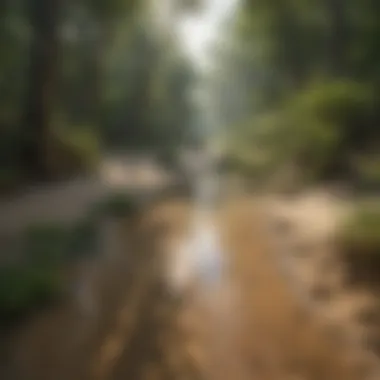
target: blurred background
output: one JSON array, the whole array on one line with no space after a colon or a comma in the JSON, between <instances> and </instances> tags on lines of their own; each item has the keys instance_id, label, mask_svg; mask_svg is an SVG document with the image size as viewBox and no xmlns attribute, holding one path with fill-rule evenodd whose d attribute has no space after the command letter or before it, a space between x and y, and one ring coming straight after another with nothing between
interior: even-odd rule
<instances>
[{"instance_id":1,"label":"blurred background","mask_svg":"<svg viewBox=\"0 0 380 380\"><path fill-rule=\"evenodd\" d=\"M380 3L374 0L0 0L0 378L6 380L194 379L331 380L380 379L380 49Z\"/></svg>"}]
</instances>

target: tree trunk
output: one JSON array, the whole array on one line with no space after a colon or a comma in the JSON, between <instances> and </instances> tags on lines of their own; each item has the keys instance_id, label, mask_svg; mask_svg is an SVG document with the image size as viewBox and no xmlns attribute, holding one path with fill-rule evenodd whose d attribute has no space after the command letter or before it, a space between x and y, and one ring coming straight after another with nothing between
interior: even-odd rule
<instances>
[{"instance_id":1,"label":"tree trunk","mask_svg":"<svg viewBox=\"0 0 380 380\"><path fill-rule=\"evenodd\" d=\"M24 128L23 164L28 175L35 179L45 179L49 176L48 161L48 142L50 135L57 91L56 89L59 57L59 25L62 0L30 0L28 12L29 19L32 30L32 41L30 50L29 74L24 119Z\"/></svg>"},{"instance_id":2,"label":"tree trunk","mask_svg":"<svg viewBox=\"0 0 380 380\"><path fill-rule=\"evenodd\" d=\"M332 76L344 76L346 74L346 52L349 35L349 31L346 14L346 9L348 5L346 4L345 0L327 0L327 9L330 22L331 32L328 44L328 54L330 58L330 68Z\"/></svg>"},{"instance_id":3,"label":"tree trunk","mask_svg":"<svg viewBox=\"0 0 380 380\"><path fill-rule=\"evenodd\" d=\"M133 109L129 116L129 124L125 131L131 144L143 145L147 142L146 137L149 133L147 130L147 111L149 103L150 92L153 80L156 73L155 69L154 69L158 62L158 57L157 52L154 46L147 36L143 35L138 41L139 45L139 50L135 53L139 61L135 79L135 84L132 101L133 103Z\"/></svg>"}]
</instances>

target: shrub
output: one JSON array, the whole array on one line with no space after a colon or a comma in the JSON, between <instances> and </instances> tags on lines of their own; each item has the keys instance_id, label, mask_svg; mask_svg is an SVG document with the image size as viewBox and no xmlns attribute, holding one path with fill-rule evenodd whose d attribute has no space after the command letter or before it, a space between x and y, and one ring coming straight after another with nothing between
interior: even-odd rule
<instances>
[{"instance_id":1,"label":"shrub","mask_svg":"<svg viewBox=\"0 0 380 380\"><path fill-rule=\"evenodd\" d=\"M25 317L38 308L48 304L59 297L63 288L57 271L53 267L45 268L34 266L24 266L14 264L0 268L0 320L3 324L16 323L19 318Z\"/></svg>"},{"instance_id":2,"label":"shrub","mask_svg":"<svg viewBox=\"0 0 380 380\"><path fill-rule=\"evenodd\" d=\"M361 206L351 217L346 223L343 229L343 239L346 243L348 249L354 250L358 249L361 253L378 254L380 255L380 207Z\"/></svg>"},{"instance_id":3,"label":"shrub","mask_svg":"<svg viewBox=\"0 0 380 380\"><path fill-rule=\"evenodd\" d=\"M74 128L67 130L62 129L55 132L49 144L49 159L50 171L53 178L64 178L76 174L86 172L92 172L96 167L99 162L100 156L100 145L95 131L88 128Z\"/></svg>"},{"instance_id":4,"label":"shrub","mask_svg":"<svg viewBox=\"0 0 380 380\"><path fill-rule=\"evenodd\" d=\"M56 265L61 263L65 258L65 257L70 239L69 231L67 227L60 224L47 223L45 224L33 225L26 230L24 238L24 249L28 263L37 264L41 266L48 265Z\"/></svg>"},{"instance_id":5,"label":"shrub","mask_svg":"<svg viewBox=\"0 0 380 380\"><path fill-rule=\"evenodd\" d=\"M100 212L102 215L114 217L130 217L135 216L138 212L141 206L139 201L136 196L122 192L116 192L105 199L95 206L94 212Z\"/></svg>"},{"instance_id":6,"label":"shrub","mask_svg":"<svg viewBox=\"0 0 380 380\"><path fill-rule=\"evenodd\" d=\"M136 215L140 206L135 197L121 192L113 194L94 206L87 216L70 227L63 224L49 223L30 226L25 232L23 239L23 248L26 260L11 263L0 267L0 323L5 324L11 323L14 318L16 323L19 318L27 317L33 311L59 298L64 288L61 276L62 269L65 265L69 265L84 255L95 253L97 248L98 228L101 218L107 216L122 218Z\"/></svg>"},{"instance_id":7,"label":"shrub","mask_svg":"<svg viewBox=\"0 0 380 380\"><path fill-rule=\"evenodd\" d=\"M351 270L351 274L364 280L371 280L375 279L379 280L378 276L380 272L380 207L376 205L361 205L357 209L345 223L339 235L339 240L343 254L349 265Z\"/></svg>"},{"instance_id":8,"label":"shrub","mask_svg":"<svg viewBox=\"0 0 380 380\"><path fill-rule=\"evenodd\" d=\"M368 155L364 157L361 157L354 162L354 167L356 174L357 185L359 189L372 191L370 190L378 191L380 188L380 157L377 155Z\"/></svg>"},{"instance_id":9,"label":"shrub","mask_svg":"<svg viewBox=\"0 0 380 380\"><path fill-rule=\"evenodd\" d=\"M53 224L49 223L30 226L25 232L23 240L23 246L26 260L5 265L0 268L0 322L7 325L14 319L16 323L19 318L25 318L32 312L58 299L64 288L61 278L62 268L79 257L95 250L96 235L98 219L89 216L70 227L60 224Z\"/></svg>"},{"instance_id":10,"label":"shrub","mask_svg":"<svg viewBox=\"0 0 380 380\"><path fill-rule=\"evenodd\" d=\"M68 226L61 224L54 224L50 223L31 226L26 230L24 238L24 249L26 256L27 262L33 265L37 264L42 267L57 266L68 264L72 261L84 255L90 254L94 254L97 248L98 228L101 216L100 211L97 207L87 215L72 225Z\"/></svg>"},{"instance_id":11,"label":"shrub","mask_svg":"<svg viewBox=\"0 0 380 380\"><path fill-rule=\"evenodd\" d=\"M339 167L343 166L342 170L350 171L350 154L359 148L359 141L364 135L366 123L371 119L372 105L370 90L354 82L346 81L332 81L312 84L303 90L290 97L276 111L257 116L239 129L237 133L241 135L236 147L239 164L246 172L250 168L257 172L257 168L272 172L283 167L296 166L304 176L304 180L317 180L325 177Z\"/></svg>"},{"instance_id":12,"label":"shrub","mask_svg":"<svg viewBox=\"0 0 380 380\"><path fill-rule=\"evenodd\" d=\"M67 256L71 259L80 257L84 255L93 254L97 251L99 217L97 213L90 212L89 215L84 218L77 223L71 228L70 232L70 236L68 248L68 254Z\"/></svg>"}]
</instances>

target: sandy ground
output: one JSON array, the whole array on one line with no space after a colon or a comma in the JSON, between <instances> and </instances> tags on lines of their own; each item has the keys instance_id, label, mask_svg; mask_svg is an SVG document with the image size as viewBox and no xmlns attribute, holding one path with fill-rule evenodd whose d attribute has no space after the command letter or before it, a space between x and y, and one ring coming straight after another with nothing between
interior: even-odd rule
<instances>
[{"instance_id":1,"label":"sandy ground","mask_svg":"<svg viewBox=\"0 0 380 380\"><path fill-rule=\"evenodd\" d=\"M360 371L362 378L380 378L380 367L375 344L371 345L377 339L378 331L376 324L379 307L378 297L371 293L369 289L353 287L347 277L347 269L337 246L336 241L337 230L352 208L352 202L333 194L319 191L300 195L291 200L274 198L262 202L262 213L265 217L267 230L275 263L305 308L314 315L329 335L343 344L348 352L348 361L353 367L353 371Z\"/></svg>"}]
</instances>

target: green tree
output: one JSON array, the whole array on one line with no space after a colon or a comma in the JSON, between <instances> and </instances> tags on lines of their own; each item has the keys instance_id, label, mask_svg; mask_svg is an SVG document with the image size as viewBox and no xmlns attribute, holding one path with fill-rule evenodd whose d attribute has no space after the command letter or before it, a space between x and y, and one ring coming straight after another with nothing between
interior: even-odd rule
<instances>
[{"instance_id":1,"label":"green tree","mask_svg":"<svg viewBox=\"0 0 380 380\"><path fill-rule=\"evenodd\" d=\"M337 0L329 1L305 0L245 0L236 20L233 49L225 52L232 58L220 60L219 72L237 73L231 81L240 86L235 77L244 77L250 89L245 96L251 106L251 112L245 115L245 122L236 118L231 124L245 125L243 129L237 126L230 130L232 134L245 134L248 129L252 138L243 144L245 150L260 151L260 155L250 154L261 158L263 149L272 156L271 162L276 161L280 165L293 161L301 171L318 173L319 179L328 173L333 177L350 174L355 167L355 157L366 156L380 147L380 138L378 125L380 114L378 108L380 98L379 67L380 56L375 45L379 35L378 19L380 15L380 8L377 2L366 0L362 2Z\"/></svg>"}]
</instances>

